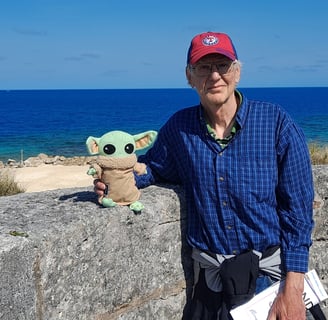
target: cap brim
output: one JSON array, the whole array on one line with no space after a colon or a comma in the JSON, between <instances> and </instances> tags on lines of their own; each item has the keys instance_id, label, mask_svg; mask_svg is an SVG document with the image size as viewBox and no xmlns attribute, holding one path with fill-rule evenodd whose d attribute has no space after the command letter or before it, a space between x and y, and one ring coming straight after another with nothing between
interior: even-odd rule
<instances>
[{"instance_id":1,"label":"cap brim","mask_svg":"<svg viewBox=\"0 0 328 320\"><path fill-rule=\"evenodd\" d=\"M225 50L221 48L211 48L207 47L209 48L205 48L202 50L198 50L198 52L194 53L192 57L190 59L189 63L192 64L196 63L199 60L205 56L211 54L218 54L226 56L228 58L233 61L237 59L236 58L232 53Z\"/></svg>"}]
</instances>

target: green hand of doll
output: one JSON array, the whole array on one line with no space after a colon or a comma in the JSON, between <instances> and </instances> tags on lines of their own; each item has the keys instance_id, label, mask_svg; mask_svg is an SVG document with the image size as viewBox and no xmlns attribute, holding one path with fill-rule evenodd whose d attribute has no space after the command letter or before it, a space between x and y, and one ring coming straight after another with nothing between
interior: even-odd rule
<instances>
[{"instance_id":1,"label":"green hand of doll","mask_svg":"<svg viewBox=\"0 0 328 320\"><path fill-rule=\"evenodd\" d=\"M149 131L135 135L131 135L123 131L111 131L98 138L90 136L86 141L87 149L90 155L98 155L95 163L91 165L87 173L95 178L100 180L108 186L108 193L103 196L98 196L98 202L105 207L113 207L117 205L129 205L130 209L139 215L144 207L139 200L141 194L135 183L134 173L141 175L146 173L146 165L142 163L138 163L135 151L144 149L151 146L155 140L157 135L157 131Z\"/></svg>"}]
</instances>

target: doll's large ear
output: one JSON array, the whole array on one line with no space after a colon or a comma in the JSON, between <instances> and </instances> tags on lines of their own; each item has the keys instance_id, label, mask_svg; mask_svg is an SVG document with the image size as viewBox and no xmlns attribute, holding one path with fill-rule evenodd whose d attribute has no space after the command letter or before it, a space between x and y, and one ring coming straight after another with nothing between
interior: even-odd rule
<instances>
[{"instance_id":1,"label":"doll's large ear","mask_svg":"<svg viewBox=\"0 0 328 320\"><path fill-rule=\"evenodd\" d=\"M94 155L99 154L99 144L100 138L98 138L90 136L86 141L86 143L87 149L90 155Z\"/></svg>"},{"instance_id":2,"label":"doll's large ear","mask_svg":"<svg viewBox=\"0 0 328 320\"><path fill-rule=\"evenodd\" d=\"M139 150L144 149L152 145L154 142L157 136L157 132L152 130L150 131L144 132L139 134L133 135L134 141L135 139L136 150Z\"/></svg>"}]
</instances>

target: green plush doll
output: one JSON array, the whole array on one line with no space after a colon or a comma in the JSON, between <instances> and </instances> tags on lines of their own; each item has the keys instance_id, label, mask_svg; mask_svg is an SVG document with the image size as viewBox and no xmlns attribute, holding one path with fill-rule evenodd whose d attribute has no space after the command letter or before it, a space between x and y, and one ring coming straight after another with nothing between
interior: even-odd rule
<instances>
[{"instance_id":1,"label":"green plush doll","mask_svg":"<svg viewBox=\"0 0 328 320\"><path fill-rule=\"evenodd\" d=\"M117 205L129 205L131 210L139 214L144 207L142 203L138 201L140 197L140 192L135 183L134 173L141 175L146 173L146 165L142 163L138 163L135 151L144 149L151 146L155 140L157 135L157 131L148 131L140 134L132 135L123 131L111 131L98 138L90 136L86 141L87 151L92 155L98 155L95 163L91 165L87 173L100 180L108 186L108 193L103 196L99 196L98 201L105 207L113 207Z\"/></svg>"}]
</instances>

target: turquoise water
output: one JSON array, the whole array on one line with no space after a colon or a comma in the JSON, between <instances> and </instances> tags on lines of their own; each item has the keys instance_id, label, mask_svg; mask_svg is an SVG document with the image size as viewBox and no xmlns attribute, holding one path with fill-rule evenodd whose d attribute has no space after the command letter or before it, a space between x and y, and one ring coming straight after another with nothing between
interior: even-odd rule
<instances>
[{"instance_id":1,"label":"turquoise water","mask_svg":"<svg viewBox=\"0 0 328 320\"><path fill-rule=\"evenodd\" d=\"M19 160L23 149L24 158L44 153L51 155L78 156L87 155L84 142L88 136L100 136L107 131L121 129L133 134L152 129L157 131L173 113L182 108L198 104L198 97L192 89L128 89L126 90L26 90L0 91L0 108L1 112L0 123L0 160L6 162L9 158ZM251 88L239 89L249 98L279 103L287 110L303 129L308 141L313 141L324 144L328 144L328 105L327 100L328 88Z\"/></svg>"}]
</instances>

